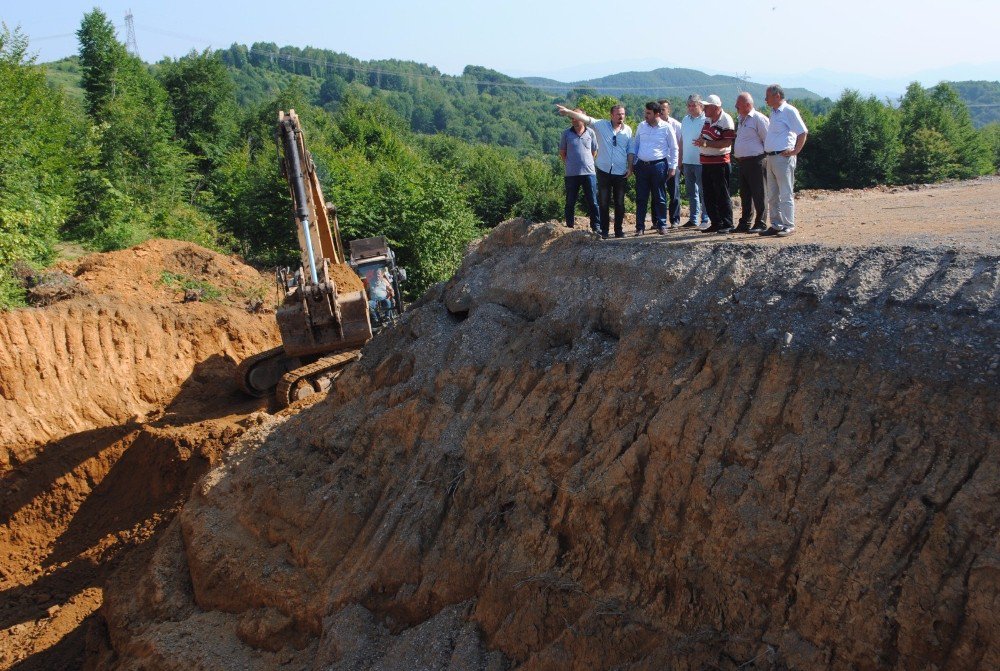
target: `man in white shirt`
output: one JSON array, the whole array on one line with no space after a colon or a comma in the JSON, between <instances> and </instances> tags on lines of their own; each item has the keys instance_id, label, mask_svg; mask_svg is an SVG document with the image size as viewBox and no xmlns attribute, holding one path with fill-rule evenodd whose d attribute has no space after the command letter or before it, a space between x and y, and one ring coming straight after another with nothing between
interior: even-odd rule
<instances>
[{"instance_id":1,"label":"man in white shirt","mask_svg":"<svg viewBox=\"0 0 1000 671\"><path fill-rule=\"evenodd\" d=\"M660 118L660 105L656 102L647 102L644 111L645 120L638 125L631 145L628 150L628 169L636 174L636 236L642 235L645 229L645 218L649 198L652 197L653 223L659 234L665 234L667 222L665 185L668 178L675 175L678 162L678 148L671 125Z\"/></svg>"},{"instance_id":2,"label":"man in white shirt","mask_svg":"<svg viewBox=\"0 0 1000 671\"><path fill-rule=\"evenodd\" d=\"M766 88L766 101L772 110L764 144L767 179L767 205L772 226L758 235L786 237L795 231L794 212L794 174L797 156L804 146L808 131L797 109L786 102L784 92L780 85L774 84Z\"/></svg>"},{"instance_id":3,"label":"man in white shirt","mask_svg":"<svg viewBox=\"0 0 1000 671\"><path fill-rule=\"evenodd\" d=\"M632 137L632 130L624 121L626 114L624 106L616 104L610 109L610 119L595 119L584 113L574 111L557 104L556 106L559 114L582 122L594 130L598 141L598 153L595 160L597 187L597 196L602 238L607 239L609 235L609 217L610 203L613 198L615 215L614 230L616 238L623 238L624 234L622 226L625 212L625 192L628 175L627 150Z\"/></svg>"},{"instance_id":4,"label":"man in white shirt","mask_svg":"<svg viewBox=\"0 0 1000 671\"><path fill-rule=\"evenodd\" d=\"M691 94L687 100L687 114L682 119L682 139L679 144L680 160L689 202L689 220L682 227L707 227L710 223L704 200L700 151L693 143L700 137L705 121L703 104L699 94Z\"/></svg>"},{"instance_id":5,"label":"man in white shirt","mask_svg":"<svg viewBox=\"0 0 1000 671\"><path fill-rule=\"evenodd\" d=\"M739 189L742 212L735 232L754 233L763 232L767 227L766 222L765 187L766 189L764 143L769 126L769 119L755 109L752 97L748 92L741 92L736 99L735 106L739 114L737 130L733 150L739 170Z\"/></svg>"},{"instance_id":6,"label":"man in white shirt","mask_svg":"<svg viewBox=\"0 0 1000 671\"><path fill-rule=\"evenodd\" d=\"M680 177L680 169L672 177L668 178L665 186L668 199L668 221L667 228L681 228ZM662 99L657 102L661 105L660 117L670 125L674 133L675 139L678 145L678 167L680 167L680 150L682 139L682 127L680 122L671 115L672 110L670 100Z\"/></svg>"}]
</instances>

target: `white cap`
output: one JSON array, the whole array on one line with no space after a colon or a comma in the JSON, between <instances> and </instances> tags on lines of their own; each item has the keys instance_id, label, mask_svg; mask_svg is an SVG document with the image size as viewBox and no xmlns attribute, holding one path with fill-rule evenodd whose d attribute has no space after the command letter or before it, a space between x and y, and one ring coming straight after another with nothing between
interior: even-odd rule
<instances>
[{"instance_id":1,"label":"white cap","mask_svg":"<svg viewBox=\"0 0 1000 671\"><path fill-rule=\"evenodd\" d=\"M721 107L722 105L721 98L717 95L713 94L708 96L704 101L704 105L712 105Z\"/></svg>"}]
</instances>

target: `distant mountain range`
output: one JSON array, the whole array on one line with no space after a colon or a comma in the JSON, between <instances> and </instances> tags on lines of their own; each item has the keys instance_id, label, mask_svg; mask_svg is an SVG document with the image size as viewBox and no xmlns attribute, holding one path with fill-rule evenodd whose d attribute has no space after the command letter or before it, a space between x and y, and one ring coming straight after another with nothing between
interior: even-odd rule
<instances>
[{"instance_id":1,"label":"distant mountain range","mask_svg":"<svg viewBox=\"0 0 1000 671\"><path fill-rule=\"evenodd\" d=\"M654 97L684 98L691 93L697 93L704 97L710 94L718 94L727 108L731 107L736 95L743 90L750 92L758 104L763 104L766 84L747 81L733 76L711 75L698 70L681 68L659 68L649 71L630 71L587 80L564 82L542 77L521 77L522 81L554 95L565 95L574 89L592 89L599 94L616 96L631 95ZM785 89L787 99L820 99L824 97L808 89L790 87Z\"/></svg>"}]
</instances>

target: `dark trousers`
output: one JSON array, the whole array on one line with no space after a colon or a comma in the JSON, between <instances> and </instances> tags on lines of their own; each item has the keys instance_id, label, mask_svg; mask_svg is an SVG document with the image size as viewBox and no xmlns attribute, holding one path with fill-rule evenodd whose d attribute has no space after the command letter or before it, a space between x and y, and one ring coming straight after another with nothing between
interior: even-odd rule
<instances>
[{"instance_id":1,"label":"dark trousers","mask_svg":"<svg viewBox=\"0 0 1000 671\"><path fill-rule=\"evenodd\" d=\"M681 216L680 181L680 165L673 176L667 179L665 187L669 202L668 210L669 214L669 220L671 224L679 224Z\"/></svg>"},{"instance_id":2,"label":"dark trousers","mask_svg":"<svg viewBox=\"0 0 1000 671\"><path fill-rule=\"evenodd\" d=\"M741 213L739 224L747 227L751 226L751 217L753 217L753 226L766 227L766 204L765 185L766 173L764 155L739 159L739 192L741 200Z\"/></svg>"},{"instance_id":3,"label":"dark trousers","mask_svg":"<svg viewBox=\"0 0 1000 671\"><path fill-rule=\"evenodd\" d=\"M731 228L733 224L733 215L729 184L731 169L729 163L723 164L702 164L702 171L703 186L705 194L705 204L713 227L720 228Z\"/></svg>"},{"instance_id":4,"label":"dark trousers","mask_svg":"<svg viewBox=\"0 0 1000 671\"><path fill-rule=\"evenodd\" d=\"M565 219L568 227L574 227L576 203L579 191L582 186L584 194L584 204L590 218L590 227L595 232L599 230L599 217L596 192L596 180L595 175L586 174L575 176L564 176L566 198L565 211Z\"/></svg>"},{"instance_id":5,"label":"dark trousers","mask_svg":"<svg viewBox=\"0 0 1000 671\"><path fill-rule=\"evenodd\" d=\"M653 225L657 228L663 228L666 224L666 196L665 187L667 167L666 161L651 162L638 161L635 165L636 185L636 227L639 232L645 230L645 218L650 197L652 197L652 215Z\"/></svg>"},{"instance_id":6,"label":"dark trousers","mask_svg":"<svg viewBox=\"0 0 1000 671\"><path fill-rule=\"evenodd\" d=\"M625 191L627 181L625 175L614 175L597 169L598 199L601 231L604 236L609 235L609 212L612 199L614 204L614 231L617 236L623 234L623 222L625 211Z\"/></svg>"}]
</instances>

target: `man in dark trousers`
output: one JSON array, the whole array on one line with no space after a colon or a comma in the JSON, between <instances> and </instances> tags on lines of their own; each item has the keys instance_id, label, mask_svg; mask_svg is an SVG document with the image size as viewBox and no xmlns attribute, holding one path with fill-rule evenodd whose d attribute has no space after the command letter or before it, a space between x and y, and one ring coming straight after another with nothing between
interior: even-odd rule
<instances>
[{"instance_id":1,"label":"man in dark trousers","mask_svg":"<svg viewBox=\"0 0 1000 671\"><path fill-rule=\"evenodd\" d=\"M578 118L572 118L570 127L562 133L559 149L560 156L565 165L565 193L566 197L565 212L566 225L570 228L574 227L576 202L581 187L584 193L584 200L590 219L590 227L593 232L600 234L600 225L596 195L597 191L595 165L594 160L598 150L597 135ZM577 108L576 112L582 114L582 110Z\"/></svg>"},{"instance_id":2,"label":"man in dark trousers","mask_svg":"<svg viewBox=\"0 0 1000 671\"><path fill-rule=\"evenodd\" d=\"M730 155L736 134L732 117L723 111L721 100L718 95L709 95L705 101L705 111L706 119L701 135L694 143L701 151L702 174L706 208L712 225L702 231L708 233L731 233L734 229L731 198L729 184L731 174Z\"/></svg>"},{"instance_id":3,"label":"man in dark trousers","mask_svg":"<svg viewBox=\"0 0 1000 671\"><path fill-rule=\"evenodd\" d=\"M741 202L741 214L735 232L752 233L759 233L767 230L767 223L765 199L765 169L764 141L767 135L769 124L768 118L755 109L752 97L748 92L743 92L738 95L735 105L738 112L738 125L733 150L739 169L739 190Z\"/></svg>"}]
</instances>

